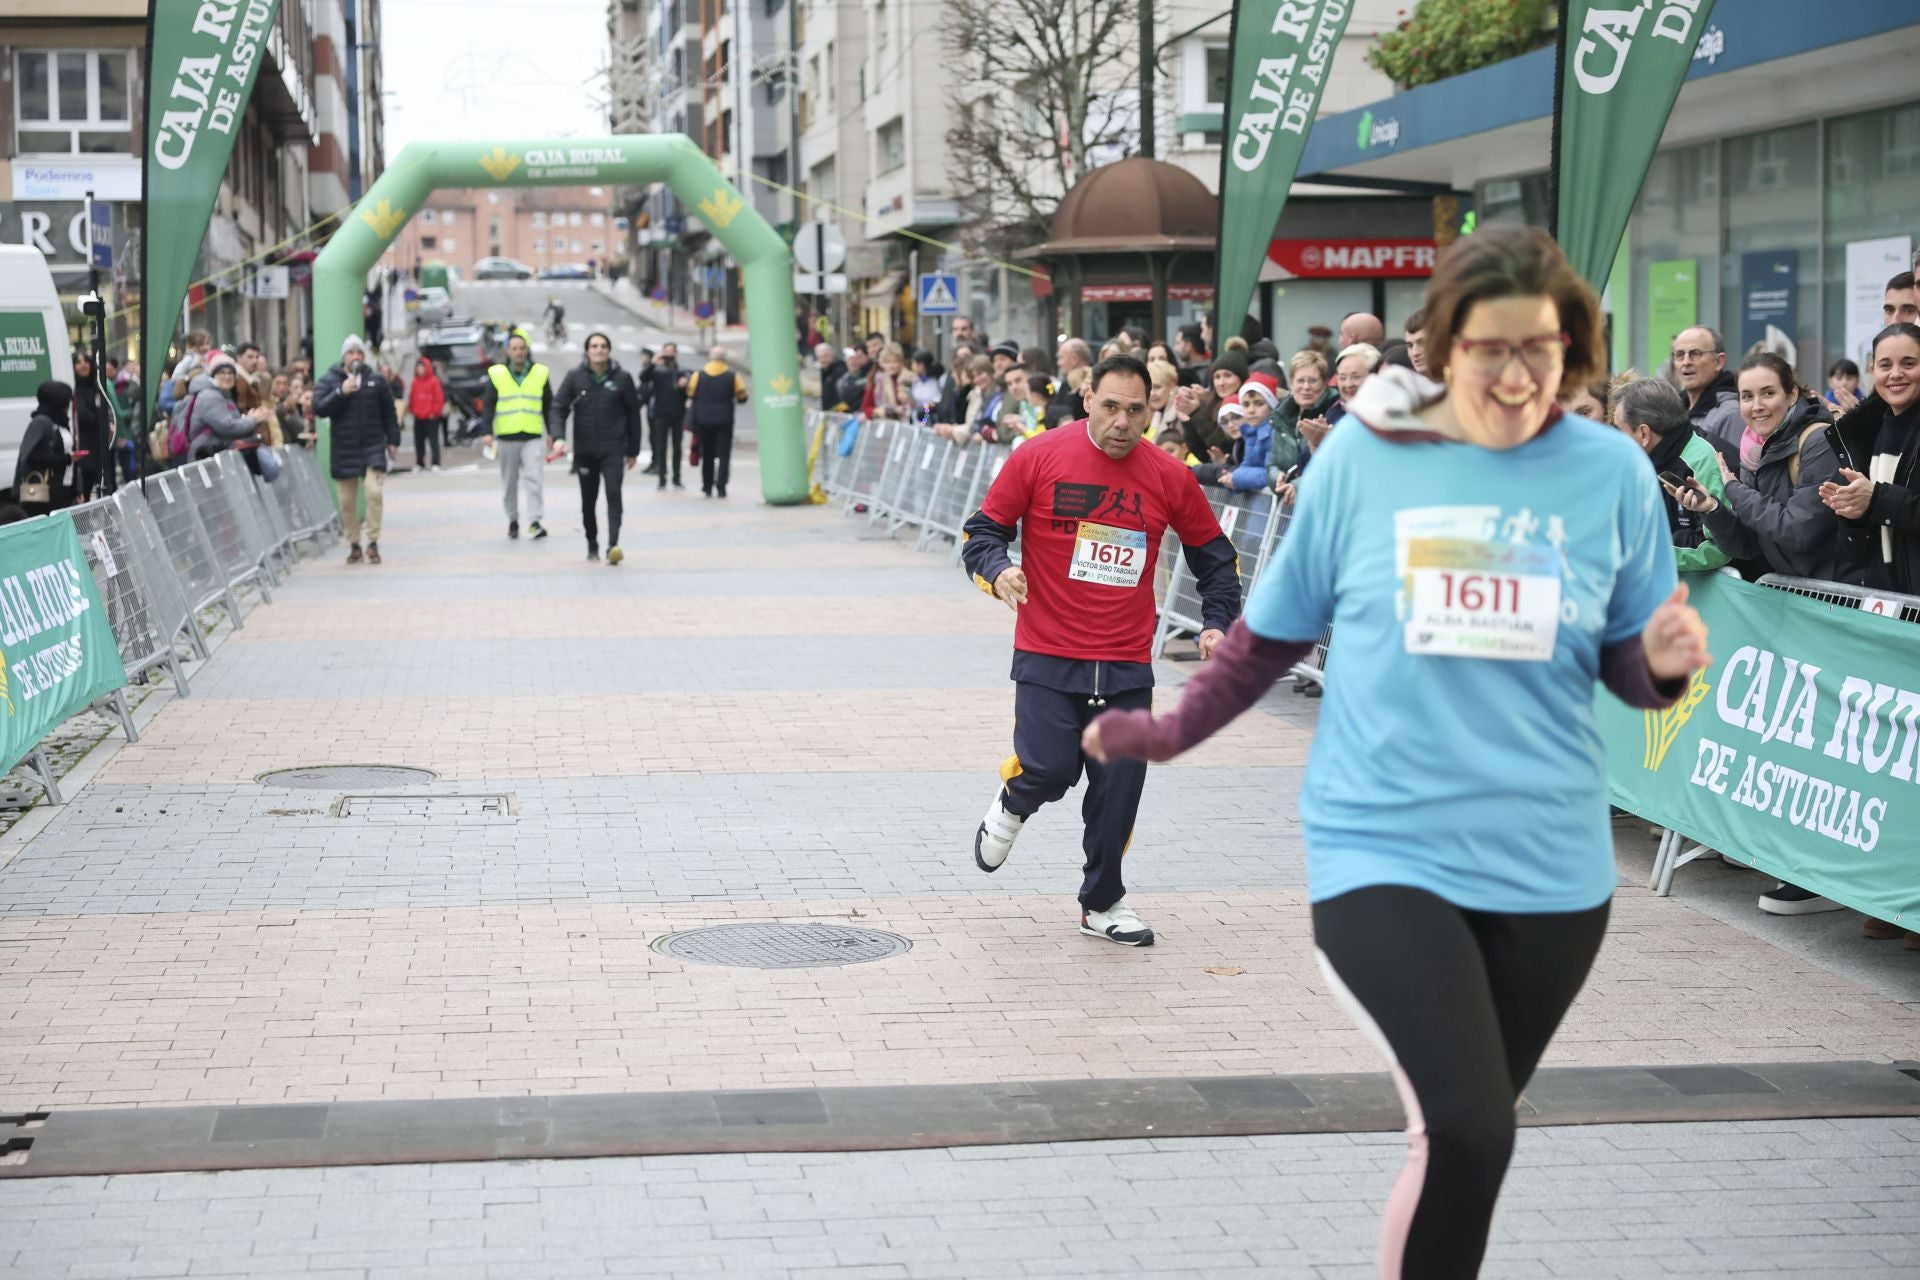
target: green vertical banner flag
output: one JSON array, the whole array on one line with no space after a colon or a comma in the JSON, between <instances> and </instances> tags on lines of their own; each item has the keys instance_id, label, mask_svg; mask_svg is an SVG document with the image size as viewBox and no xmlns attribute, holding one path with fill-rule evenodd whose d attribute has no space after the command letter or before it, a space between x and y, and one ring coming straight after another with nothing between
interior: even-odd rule
<instances>
[{"instance_id":1,"label":"green vertical banner flag","mask_svg":"<svg viewBox=\"0 0 1920 1280\"><path fill-rule=\"evenodd\" d=\"M1711 0L1562 0L1553 161L1555 236L1573 267L1596 289L1604 287L1645 176L1691 64L1697 39L1714 6Z\"/></svg>"},{"instance_id":2,"label":"green vertical banner flag","mask_svg":"<svg viewBox=\"0 0 1920 1280\"><path fill-rule=\"evenodd\" d=\"M124 686L126 679L114 636L70 514L62 512L45 519L25 521L0 528L0 768L8 769L25 758L53 729L103 695Z\"/></svg>"},{"instance_id":3,"label":"green vertical banner flag","mask_svg":"<svg viewBox=\"0 0 1920 1280\"><path fill-rule=\"evenodd\" d=\"M1631 710L1603 690L1595 701L1614 804L1779 878L1885 920L1920 923L1920 652L1913 623L1899 620L1899 600L1869 598L1856 610L1715 574L1688 576L1692 601L1709 627L1714 664L1694 675L1677 705L1658 711Z\"/></svg>"},{"instance_id":4,"label":"green vertical banner flag","mask_svg":"<svg viewBox=\"0 0 1920 1280\"><path fill-rule=\"evenodd\" d=\"M1231 69L1223 135L1219 233L1216 259L1217 347L1228 337L1239 334L1331 69L1332 60L1351 14L1351 0L1235 0L1230 41Z\"/></svg>"},{"instance_id":5,"label":"green vertical banner flag","mask_svg":"<svg viewBox=\"0 0 1920 1280\"><path fill-rule=\"evenodd\" d=\"M280 0L150 0L143 200L141 358L147 397L141 421L150 420L153 401L164 375L169 339L186 295L208 223L280 4Z\"/></svg>"}]
</instances>

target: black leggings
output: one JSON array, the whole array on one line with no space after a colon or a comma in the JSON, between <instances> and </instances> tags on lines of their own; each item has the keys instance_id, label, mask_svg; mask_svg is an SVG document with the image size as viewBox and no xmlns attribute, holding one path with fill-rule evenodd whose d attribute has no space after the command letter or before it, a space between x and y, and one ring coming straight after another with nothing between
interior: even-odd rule
<instances>
[{"instance_id":1,"label":"black leggings","mask_svg":"<svg viewBox=\"0 0 1920 1280\"><path fill-rule=\"evenodd\" d=\"M590 546L598 547L598 525L596 517L596 505L600 488L604 480L609 530L608 547L619 546L623 509L622 492L624 457L616 453L599 457L575 457L575 469L581 489L583 527Z\"/></svg>"},{"instance_id":2,"label":"black leggings","mask_svg":"<svg viewBox=\"0 0 1920 1280\"><path fill-rule=\"evenodd\" d=\"M1514 1140L1516 1103L1568 1007L1583 984L1604 935L1610 904L1571 914L1502 914L1465 910L1424 889L1375 885L1313 905L1312 916L1321 965L1337 997L1388 1058L1407 1114L1410 1155L1383 1214L1381 1276L1436 1280L1477 1275Z\"/></svg>"},{"instance_id":3,"label":"black leggings","mask_svg":"<svg viewBox=\"0 0 1920 1280\"><path fill-rule=\"evenodd\" d=\"M429 465L428 458L430 452L432 466L440 466L442 461L442 438L445 427L445 418L422 418L416 417L414 424L414 442L417 469L423 469Z\"/></svg>"}]
</instances>

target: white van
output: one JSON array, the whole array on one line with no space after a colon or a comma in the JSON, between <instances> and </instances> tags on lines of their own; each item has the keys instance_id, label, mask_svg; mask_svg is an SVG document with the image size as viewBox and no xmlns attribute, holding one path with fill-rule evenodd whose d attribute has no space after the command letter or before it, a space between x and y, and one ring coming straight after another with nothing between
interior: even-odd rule
<instances>
[{"instance_id":1,"label":"white van","mask_svg":"<svg viewBox=\"0 0 1920 1280\"><path fill-rule=\"evenodd\" d=\"M54 379L71 383L73 370L68 328L47 261L36 247L20 245L0 245L0 489L12 484L16 455L36 406L36 389L43 380Z\"/></svg>"}]
</instances>

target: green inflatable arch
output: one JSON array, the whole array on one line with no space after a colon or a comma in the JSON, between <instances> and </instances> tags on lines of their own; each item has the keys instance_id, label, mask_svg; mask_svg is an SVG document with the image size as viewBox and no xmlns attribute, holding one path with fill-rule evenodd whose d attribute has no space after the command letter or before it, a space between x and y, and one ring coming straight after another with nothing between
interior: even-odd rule
<instances>
[{"instance_id":1,"label":"green inflatable arch","mask_svg":"<svg viewBox=\"0 0 1920 1280\"><path fill-rule=\"evenodd\" d=\"M345 338L361 329L360 303L367 275L396 234L437 189L569 185L641 185L663 180L725 246L743 270L763 494L770 504L805 503L809 496L797 351L792 322L794 303L791 257L786 243L685 135L628 135L595 140L520 141L491 144L413 144L405 148L341 224L314 262L315 354L319 370L333 363ZM318 445L323 468L329 457L329 428L321 419Z\"/></svg>"}]
</instances>

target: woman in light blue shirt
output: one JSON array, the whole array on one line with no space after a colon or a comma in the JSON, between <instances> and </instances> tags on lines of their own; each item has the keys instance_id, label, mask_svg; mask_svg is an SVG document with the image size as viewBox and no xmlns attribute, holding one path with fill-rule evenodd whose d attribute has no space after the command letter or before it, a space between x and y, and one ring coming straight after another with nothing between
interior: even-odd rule
<instances>
[{"instance_id":1,"label":"woman in light blue shirt","mask_svg":"<svg viewBox=\"0 0 1920 1280\"><path fill-rule=\"evenodd\" d=\"M1707 660L1705 626L1684 600L1655 476L1637 445L1610 427L1562 412L1555 395L1604 369L1598 300L1542 232L1496 227L1457 242L1440 262L1425 299L1427 365L1445 391L1394 368L1371 378L1300 480L1295 517L1241 619L1171 713L1109 712L1087 730L1087 754L1168 760L1251 706L1332 625L1338 636L1301 801L1318 960L1333 992L1389 1060L1408 1116L1409 1161L1383 1215L1382 1275L1423 1278L1475 1275L1514 1138L1514 1105L1598 953L1615 879L1602 746L1592 708L1596 681L1641 708L1670 705Z\"/></svg>"}]
</instances>

